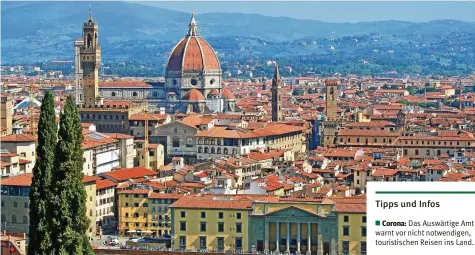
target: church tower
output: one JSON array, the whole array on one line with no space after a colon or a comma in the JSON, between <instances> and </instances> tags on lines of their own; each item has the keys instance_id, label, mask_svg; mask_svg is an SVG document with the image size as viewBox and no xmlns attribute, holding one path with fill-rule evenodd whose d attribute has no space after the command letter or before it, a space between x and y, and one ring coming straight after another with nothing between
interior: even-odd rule
<instances>
[{"instance_id":1,"label":"church tower","mask_svg":"<svg viewBox=\"0 0 475 255\"><path fill-rule=\"evenodd\" d=\"M338 94L338 90L339 80L335 79L330 79L332 80L327 80L325 81L326 89L326 114L327 120L332 120L337 118L337 111L338 107L337 104Z\"/></svg>"},{"instance_id":2,"label":"church tower","mask_svg":"<svg viewBox=\"0 0 475 255\"><path fill-rule=\"evenodd\" d=\"M323 123L323 144L325 147L338 145L337 139L339 131L344 125L346 121L344 117L338 116L337 112L338 108L337 99L338 101L338 86L340 82L338 79L325 79L326 93L326 119Z\"/></svg>"},{"instance_id":3,"label":"church tower","mask_svg":"<svg viewBox=\"0 0 475 255\"><path fill-rule=\"evenodd\" d=\"M83 83L84 103L86 107L93 107L98 104L99 100L99 91L98 87L99 79L99 70L101 63L101 52L100 47L98 43L98 24L93 21L91 10L89 10L89 17L87 22L83 23L83 31L84 45L80 49L80 58L81 68L83 73L83 77L82 81Z\"/></svg>"},{"instance_id":4,"label":"church tower","mask_svg":"<svg viewBox=\"0 0 475 255\"><path fill-rule=\"evenodd\" d=\"M276 62L274 77L273 77L271 90L272 94L272 121L274 122L278 122L282 120L282 114L281 110L282 104L282 81L279 72L278 64Z\"/></svg>"}]
</instances>

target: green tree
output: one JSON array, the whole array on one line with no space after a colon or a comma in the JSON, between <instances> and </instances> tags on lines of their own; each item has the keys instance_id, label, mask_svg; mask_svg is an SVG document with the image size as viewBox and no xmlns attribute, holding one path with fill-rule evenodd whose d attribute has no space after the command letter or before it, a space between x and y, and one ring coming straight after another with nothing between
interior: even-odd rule
<instances>
[{"instance_id":1,"label":"green tree","mask_svg":"<svg viewBox=\"0 0 475 255\"><path fill-rule=\"evenodd\" d=\"M53 222L54 254L62 255L71 254L81 255L82 254L94 254L88 239L87 233L90 221L86 214L86 201L87 197L82 180L83 176L82 170L83 164L83 151L81 147L81 143L83 139L82 130L78 111L71 97L68 97L63 112L60 117L60 125L58 135L58 142L56 148L56 153L55 170L53 180L55 184L54 195L54 209Z\"/></svg>"},{"instance_id":2,"label":"green tree","mask_svg":"<svg viewBox=\"0 0 475 255\"><path fill-rule=\"evenodd\" d=\"M47 92L42 101L40 116L38 124L38 145L36 149L37 159L33 171L33 175L31 187L29 195L30 202L29 207L29 217L30 221L29 228L29 237L28 254L36 254L47 255L51 254L52 245L50 221L51 219L51 179L54 166L55 150L57 139L57 127L54 100L54 96L51 92Z\"/></svg>"},{"instance_id":3,"label":"green tree","mask_svg":"<svg viewBox=\"0 0 475 255\"><path fill-rule=\"evenodd\" d=\"M410 95L415 95L417 92L417 87L413 86L409 86L405 89L409 92Z\"/></svg>"}]
</instances>

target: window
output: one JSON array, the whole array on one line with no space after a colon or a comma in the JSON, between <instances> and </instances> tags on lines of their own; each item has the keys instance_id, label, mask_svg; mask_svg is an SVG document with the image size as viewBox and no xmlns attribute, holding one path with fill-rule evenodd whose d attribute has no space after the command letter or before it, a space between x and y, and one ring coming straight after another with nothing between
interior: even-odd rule
<instances>
[{"instance_id":1,"label":"window","mask_svg":"<svg viewBox=\"0 0 475 255\"><path fill-rule=\"evenodd\" d=\"M223 219L224 214L222 213L224 212L220 212L219 211L218 216L219 219Z\"/></svg>"},{"instance_id":2,"label":"window","mask_svg":"<svg viewBox=\"0 0 475 255\"><path fill-rule=\"evenodd\" d=\"M186 142L186 146L189 147L193 147L193 138L191 137L187 137Z\"/></svg>"},{"instance_id":3,"label":"window","mask_svg":"<svg viewBox=\"0 0 475 255\"><path fill-rule=\"evenodd\" d=\"M206 212L201 212L201 218L206 218Z\"/></svg>"},{"instance_id":4,"label":"window","mask_svg":"<svg viewBox=\"0 0 475 255\"><path fill-rule=\"evenodd\" d=\"M361 235L362 237L366 237L366 227L361 227Z\"/></svg>"},{"instance_id":5,"label":"window","mask_svg":"<svg viewBox=\"0 0 475 255\"><path fill-rule=\"evenodd\" d=\"M177 136L173 137L173 139L172 146L175 147L180 147L180 140L178 136Z\"/></svg>"},{"instance_id":6,"label":"window","mask_svg":"<svg viewBox=\"0 0 475 255\"><path fill-rule=\"evenodd\" d=\"M206 236L200 236L200 249L205 250L207 249L207 243L206 238L207 240Z\"/></svg>"},{"instance_id":7,"label":"window","mask_svg":"<svg viewBox=\"0 0 475 255\"><path fill-rule=\"evenodd\" d=\"M186 249L186 236L180 236L179 239L180 248L182 249Z\"/></svg>"},{"instance_id":8,"label":"window","mask_svg":"<svg viewBox=\"0 0 475 255\"><path fill-rule=\"evenodd\" d=\"M346 215L344 217L344 222L349 222L349 217L350 216Z\"/></svg>"},{"instance_id":9,"label":"window","mask_svg":"<svg viewBox=\"0 0 475 255\"><path fill-rule=\"evenodd\" d=\"M143 203L143 207L148 207L148 203Z\"/></svg>"},{"instance_id":10,"label":"window","mask_svg":"<svg viewBox=\"0 0 475 255\"><path fill-rule=\"evenodd\" d=\"M16 219L16 215L12 215L12 223L17 223Z\"/></svg>"},{"instance_id":11,"label":"window","mask_svg":"<svg viewBox=\"0 0 475 255\"><path fill-rule=\"evenodd\" d=\"M196 86L197 84L197 80L195 79L191 79L191 85Z\"/></svg>"},{"instance_id":12,"label":"window","mask_svg":"<svg viewBox=\"0 0 475 255\"><path fill-rule=\"evenodd\" d=\"M238 250L242 250L242 239L241 237L237 237L235 240L235 249Z\"/></svg>"},{"instance_id":13,"label":"window","mask_svg":"<svg viewBox=\"0 0 475 255\"><path fill-rule=\"evenodd\" d=\"M242 233L242 223L236 223L236 233Z\"/></svg>"},{"instance_id":14,"label":"window","mask_svg":"<svg viewBox=\"0 0 475 255\"><path fill-rule=\"evenodd\" d=\"M361 245L361 253L362 255L366 255L366 242L364 241L362 241L360 247Z\"/></svg>"},{"instance_id":15,"label":"window","mask_svg":"<svg viewBox=\"0 0 475 255\"><path fill-rule=\"evenodd\" d=\"M17 208L18 205L16 201L14 203L14 208Z\"/></svg>"},{"instance_id":16,"label":"window","mask_svg":"<svg viewBox=\"0 0 475 255\"><path fill-rule=\"evenodd\" d=\"M203 144L203 139L201 138L198 139L198 144Z\"/></svg>"},{"instance_id":17,"label":"window","mask_svg":"<svg viewBox=\"0 0 475 255\"><path fill-rule=\"evenodd\" d=\"M241 213L237 213L236 216L237 219L241 219Z\"/></svg>"},{"instance_id":18,"label":"window","mask_svg":"<svg viewBox=\"0 0 475 255\"><path fill-rule=\"evenodd\" d=\"M180 215L182 218L186 217L186 212L185 211L181 211L180 214Z\"/></svg>"},{"instance_id":19,"label":"window","mask_svg":"<svg viewBox=\"0 0 475 255\"><path fill-rule=\"evenodd\" d=\"M218 237L217 240L217 246L218 250L224 250L224 237Z\"/></svg>"},{"instance_id":20,"label":"window","mask_svg":"<svg viewBox=\"0 0 475 255\"><path fill-rule=\"evenodd\" d=\"M362 222L365 223L366 223L366 216L362 216Z\"/></svg>"},{"instance_id":21,"label":"window","mask_svg":"<svg viewBox=\"0 0 475 255\"><path fill-rule=\"evenodd\" d=\"M180 231L186 231L186 222L180 222Z\"/></svg>"},{"instance_id":22,"label":"window","mask_svg":"<svg viewBox=\"0 0 475 255\"><path fill-rule=\"evenodd\" d=\"M349 230L349 226L344 226L343 229L343 236L349 236L349 232L351 232Z\"/></svg>"},{"instance_id":23,"label":"window","mask_svg":"<svg viewBox=\"0 0 475 255\"><path fill-rule=\"evenodd\" d=\"M219 146L217 149L217 154L221 154L221 148Z\"/></svg>"},{"instance_id":24,"label":"window","mask_svg":"<svg viewBox=\"0 0 475 255\"><path fill-rule=\"evenodd\" d=\"M205 147L204 149L204 153L209 153L209 151L208 147Z\"/></svg>"},{"instance_id":25,"label":"window","mask_svg":"<svg viewBox=\"0 0 475 255\"><path fill-rule=\"evenodd\" d=\"M223 149L223 154L228 154L228 149L226 148Z\"/></svg>"},{"instance_id":26,"label":"window","mask_svg":"<svg viewBox=\"0 0 475 255\"><path fill-rule=\"evenodd\" d=\"M342 250L343 254L349 254L349 241L343 241L342 244Z\"/></svg>"},{"instance_id":27,"label":"window","mask_svg":"<svg viewBox=\"0 0 475 255\"><path fill-rule=\"evenodd\" d=\"M3 214L1 214L1 221L2 223L6 222L6 216Z\"/></svg>"},{"instance_id":28,"label":"window","mask_svg":"<svg viewBox=\"0 0 475 255\"><path fill-rule=\"evenodd\" d=\"M198 153L202 153L203 151L202 147L200 145L198 148Z\"/></svg>"},{"instance_id":29,"label":"window","mask_svg":"<svg viewBox=\"0 0 475 255\"><path fill-rule=\"evenodd\" d=\"M23 216L23 224L28 224L28 217L27 216Z\"/></svg>"},{"instance_id":30,"label":"window","mask_svg":"<svg viewBox=\"0 0 475 255\"><path fill-rule=\"evenodd\" d=\"M125 213L125 216L126 218L130 216L129 215L128 213Z\"/></svg>"},{"instance_id":31,"label":"window","mask_svg":"<svg viewBox=\"0 0 475 255\"><path fill-rule=\"evenodd\" d=\"M224 232L224 222L218 222L218 232Z\"/></svg>"},{"instance_id":32,"label":"window","mask_svg":"<svg viewBox=\"0 0 475 255\"><path fill-rule=\"evenodd\" d=\"M200 225L200 231L202 232L206 232L206 222L201 222Z\"/></svg>"}]
</instances>

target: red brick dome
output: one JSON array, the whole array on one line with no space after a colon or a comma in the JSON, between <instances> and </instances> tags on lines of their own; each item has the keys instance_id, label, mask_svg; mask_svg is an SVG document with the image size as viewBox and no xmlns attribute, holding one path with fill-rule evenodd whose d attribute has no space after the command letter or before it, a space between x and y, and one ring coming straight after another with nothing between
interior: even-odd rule
<instances>
[{"instance_id":1,"label":"red brick dome","mask_svg":"<svg viewBox=\"0 0 475 255\"><path fill-rule=\"evenodd\" d=\"M192 89L186 93L183 97L182 99L184 100L193 101L201 101L205 100L205 98L201 92L199 90L195 89Z\"/></svg>"},{"instance_id":2,"label":"red brick dome","mask_svg":"<svg viewBox=\"0 0 475 255\"><path fill-rule=\"evenodd\" d=\"M193 14L190 22L188 35L178 42L178 43L173 49L168 60L167 69L172 71L193 70L220 70L220 64L215 52L208 42L201 37L198 32L194 16Z\"/></svg>"},{"instance_id":3,"label":"red brick dome","mask_svg":"<svg viewBox=\"0 0 475 255\"><path fill-rule=\"evenodd\" d=\"M212 89L209 94L210 95L219 95L219 90L217 89Z\"/></svg>"}]
</instances>

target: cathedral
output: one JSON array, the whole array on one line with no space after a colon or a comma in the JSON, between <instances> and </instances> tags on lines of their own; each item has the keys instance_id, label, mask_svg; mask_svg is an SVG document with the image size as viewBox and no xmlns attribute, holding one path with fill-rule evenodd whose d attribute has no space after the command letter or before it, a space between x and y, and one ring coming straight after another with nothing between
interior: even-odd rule
<instances>
[{"instance_id":1,"label":"cathedral","mask_svg":"<svg viewBox=\"0 0 475 255\"><path fill-rule=\"evenodd\" d=\"M142 82L119 82L115 81L107 82L99 82L97 88L86 83L88 79L80 81L83 85L77 87L80 98L84 98L82 104L91 105L97 104L100 100L111 101L125 100L132 102L148 102L148 106L152 109L164 108L167 113L192 113L239 112L234 95L230 90L222 87L222 71L218 57L209 43L200 35L194 13L192 15L186 36L179 41L170 53L166 67L164 82L151 82L146 84ZM92 56L84 59L84 49L80 60L82 68L90 69L100 65L100 49L97 45L93 50L98 57ZM87 48L90 41L94 44L98 31L97 25L90 16L94 32L92 38L85 37L83 41L85 42L81 49ZM89 34L88 30L91 25L86 25L83 32ZM93 64L83 64L82 62L93 62L99 60ZM89 77L94 81L97 77ZM86 70L88 74L92 73Z\"/></svg>"}]
</instances>

